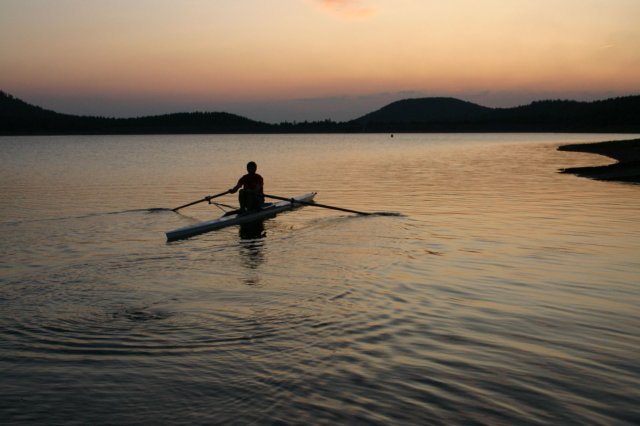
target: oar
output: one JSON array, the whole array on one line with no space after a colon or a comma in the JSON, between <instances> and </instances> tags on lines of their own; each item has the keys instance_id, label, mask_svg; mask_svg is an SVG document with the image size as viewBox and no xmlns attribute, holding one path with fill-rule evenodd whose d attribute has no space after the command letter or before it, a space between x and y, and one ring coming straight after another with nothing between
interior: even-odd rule
<instances>
[{"instance_id":1,"label":"oar","mask_svg":"<svg viewBox=\"0 0 640 426\"><path fill-rule=\"evenodd\" d=\"M372 213L358 211L344 208L338 207L312 202L303 201L290 198L282 197L273 195L263 194L265 198L279 199L277 200L289 201L293 203L297 203L303 205L319 207L324 208L341 211L363 215L371 215Z\"/></svg>"},{"instance_id":2,"label":"oar","mask_svg":"<svg viewBox=\"0 0 640 426\"><path fill-rule=\"evenodd\" d=\"M207 196L199 200L191 202L187 204L172 209L174 212L185 207L186 207L202 202L206 201L210 201L211 199L219 197L229 193L229 190L226 191L212 196Z\"/></svg>"}]
</instances>

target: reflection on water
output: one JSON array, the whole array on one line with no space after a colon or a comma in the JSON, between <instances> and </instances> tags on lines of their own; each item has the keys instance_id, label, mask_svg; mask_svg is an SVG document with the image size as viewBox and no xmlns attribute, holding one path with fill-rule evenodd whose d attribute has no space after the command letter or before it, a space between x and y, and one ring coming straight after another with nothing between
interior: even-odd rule
<instances>
[{"instance_id":1,"label":"reflection on water","mask_svg":"<svg viewBox=\"0 0 640 426\"><path fill-rule=\"evenodd\" d=\"M243 265L250 270L257 270L265 259L263 251L265 242L263 239L267 237L264 225L264 220L260 220L255 222L244 224L239 227L240 245L239 243L240 255L243 260ZM248 285L260 285L259 275L255 274L249 274L244 282Z\"/></svg>"},{"instance_id":2,"label":"reflection on water","mask_svg":"<svg viewBox=\"0 0 640 426\"><path fill-rule=\"evenodd\" d=\"M249 240L252 246L256 241L266 237L266 234L264 224L264 220L261 220L250 223L244 224L239 227L239 235L242 240Z\"/></svg>"},{"instance_id":3,"label":"reflection on water","mask_svg":"<svg viewBox=\"0 0 640 426\"><path fill-rule=\"evenodd\" d=\"M560 168L609 162L595 155L555 151L559 143L621 139L620 135L497 135L368 135L179 136L0 138L0 340L0 418L7 424L75 423L94 424L184 423L193 424L639 424L640 370L637 354L640 343L640 239L638 186L584 179L556 173ZM317 202L364 211L399 212L400 216L360 216L307 206L249 226L233 227L165 245L164 231L221 215L219 210L203 203L175 214L168 209L230 187L249 157L257 161L269 192L287 196L318 190Z\"/></svg>"}]
</instances>

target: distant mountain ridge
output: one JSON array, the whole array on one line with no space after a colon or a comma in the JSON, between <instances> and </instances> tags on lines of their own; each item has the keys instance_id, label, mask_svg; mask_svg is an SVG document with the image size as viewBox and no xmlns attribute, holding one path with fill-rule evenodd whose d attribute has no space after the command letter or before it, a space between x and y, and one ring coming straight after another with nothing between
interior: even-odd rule
<instances>
[{"instance_id":1,"label":"distant mountain ridge","mask_svg":"<svg viewBox=\"0 0 640 426\"><path fill-rule=\"evenodd\" d=\"M78 116L59 113L31 105L19 99L0 91L0 134L133 134L176 133L258 133L267 132L271 129L271 125L236 115L223 112L203 112L181 113L133 118L110 118L90 116Z\"/></svg>"},{"instance_id":2,"label":"distant mountain ridge","mask_svg":"<svg viewBox=\"0 0 640 426\"><path fill-rule=\"evenodd\" d=\"M509 132L640 132L640 96L628 96L590 102L582 102L567 100L554 100L536 101L528 105L509 108L489 108L452 98L431 98L411 99L395 102L355 120L362 125L364 131L374 132L411 131L421 132L454 131Z\"/></svg>"},{"instance_id":3,"label":"distant mountain ridge","mask_svg":"<svg viewBox=\"0 0 640 426\"><path fill-rule=\"evenodd\" d=\"M376 111L367 114L354 121L364 124L375 123L418 123L459 121L489 113L493 109L454 98L440 97L433 97L431 98L418 98L402 100L394 102Z\"/></svg>"},{"instance_id":4,"label":"distant mountain ridge","mask_svg":"<svg viewBox=\"0 0 640 426\"><path fill-rule=\"evenodd\" d=\"M454 98L438 97L400 100L348 122L336 122L329 120L311 122L271 124L224 112L203 112L181 113L133 118L111 118L62 114L29 104L0 90L0 135L71 134L144 134L215 133L359 133L444 132L595 132L630 133L640 132L640 96L629 96L590 102L563 100L536 101L528 105L510 108L490 108Z\"/></svg>"}]
</instances>

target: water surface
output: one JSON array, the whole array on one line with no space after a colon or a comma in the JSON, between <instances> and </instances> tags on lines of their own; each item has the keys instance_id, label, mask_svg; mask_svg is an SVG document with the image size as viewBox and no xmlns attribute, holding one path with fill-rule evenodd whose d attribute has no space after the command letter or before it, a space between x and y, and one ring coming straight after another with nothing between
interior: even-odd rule
<instances>
[{"instance_id":1,"label":"water surface","mask_svg":"<svg viewBox=\"0 0 640 426\"><path fill-rule=\"evenodd\" d=\"M631 424L640 423L640 256L640 185L595 181L557 173L558 168L610 163L598 155L555 151L559 144L638 137L634 135L495 134L428 135L121 136L0 138L0 416L4 423L133 424L156 422L179 424ZM167 209L231 188L248 160L255 160L271 194L289 196L317 190L317 202L365 211L402 213L398 216L358 216L310 207L277 216L256 229L230 228L167 244L164 231L221 215L219 208L204 203L175 213ZM220 199L224 204L237 204L231 195Z\"/></svg>"}]
</instances>

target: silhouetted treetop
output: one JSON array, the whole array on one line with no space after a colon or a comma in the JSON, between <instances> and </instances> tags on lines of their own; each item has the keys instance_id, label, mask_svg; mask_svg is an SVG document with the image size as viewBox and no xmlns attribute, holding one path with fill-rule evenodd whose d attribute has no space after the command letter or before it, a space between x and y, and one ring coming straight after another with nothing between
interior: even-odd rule
<instances>
[{"instance_id":1,"label":"silhouetted treetop","mask_svg":"<svg viewBox=\"0 0 640 426\"><path fill-rule=\"evenodd\" d=\"M29 104L0 90L0 134L137 134L208 133L292 133L425 132L640 132L640 96L629 96L590 102L582 102L567 100L546 100L511 108L490 108L454 98L439 97L410 99L398 101L356 119L346 122L335 122L331 120L270 124L223 112L203 112L179 113L133 118L108 118L62 114Z\"/></svg>"}]
</instances>

